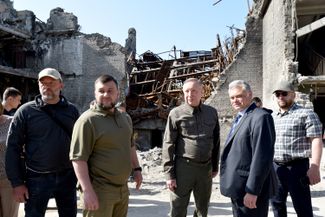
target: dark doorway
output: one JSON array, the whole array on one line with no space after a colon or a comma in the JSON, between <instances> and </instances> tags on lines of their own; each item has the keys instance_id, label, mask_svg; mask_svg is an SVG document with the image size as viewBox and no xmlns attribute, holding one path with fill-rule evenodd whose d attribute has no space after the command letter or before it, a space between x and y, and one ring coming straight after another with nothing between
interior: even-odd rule
<instances>
[{"instance_id":1,"label":"dark doorway","mask_svg":"<svg viewBox=\"0 0 325 217\"><path fill-rule=\"evenodd\" d=\"M35 96L39 94L38 86L36 78L27 78L19 76L4 73L0 72L0 78L1 76L0 83L0 98L2 98L2 95L4 91L7 87L14 87L21 91L23 93L22 98L22 104L29 101L33 100Z\"/></svg>"},{"instance_id":2,"label":"dark doorway","mask_svg":"<svg viewBox=\"0 0 325 217\"><path fill-rule=\"evenodd\" d=\"M325 115L324 111L325 105L325 96L324 94L319 96L318 96L314 98L313 103L314 107L314 111L316 112L319 117L321 122L322 122L323 126L323 130L324 130L325 122Z\"/></svg>"},{"instance_id":3,"label":"dark doorway","mask_svg":"<svg viewBox=\"0 0 325 217\"><path fill-rule=\"evenodd\" d=\"M151 137L152 141L151 148L155 148L156 147L161 148L162 146L162 131L157 129L153 130L151 132Z\"/></svg>"}]
</instances>

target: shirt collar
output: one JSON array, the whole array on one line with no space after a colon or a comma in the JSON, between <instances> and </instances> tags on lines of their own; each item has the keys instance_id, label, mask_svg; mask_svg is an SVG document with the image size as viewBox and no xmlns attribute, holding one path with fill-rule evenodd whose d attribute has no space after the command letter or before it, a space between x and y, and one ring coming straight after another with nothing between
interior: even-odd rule
<instances>
[{"instance_id":1,"label":"shirt collar","mask_svg":"<svg viewBox=\"0 0 325 217\"><path fill-rule=\"evenodd\" d=\"M287 114L291 113L298 108L298 105L295 103L293 103L290 108L286 111L282 113L281 114L281 109L278 110L277 115L277 116L281 116L279 115L283 116Z\"/></svg>"},{"instance_id":2,"label":"shirt collar","mask_svg":"<svg viewBox=\"0 0 325 217\"><path fill-rule=\"evenodd\" d=\"M199 104L199 106L195 107L190 106L190 105L186 103L184 104L185 110L186 111L187 111L191 113L191 114L195 114L199 112L201 112L202 108L202 103Z\"/></svg>"}]
</instances>

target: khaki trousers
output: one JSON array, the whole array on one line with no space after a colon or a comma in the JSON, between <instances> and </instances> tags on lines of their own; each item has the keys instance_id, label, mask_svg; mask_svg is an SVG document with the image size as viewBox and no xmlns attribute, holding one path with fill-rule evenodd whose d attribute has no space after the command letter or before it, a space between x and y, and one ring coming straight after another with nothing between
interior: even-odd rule
<instances>
[{"instance_id":1,"label":"khaki trousers","mask_svg":"<svg viewBox=\"0 0 325 217\"><path fill-rule=\"evenodd\" d=\"M13 200L13 190L8 179L1 179L0 182L0 202L1 200L0 209L0 217L17 217L18 215L19 203Z\"/></svg>"},{"instance_id":2,"label":"khaki trousers","mask_svg":"<svg viewBox=\"0 0 325 217\"><path fill-rule=\"evenodd\" d=\"M97 189L94 189L97 195L99 202L99 209L95 211L84 210L83 212L83 216L86 217L127 217L128 206L129 198L129 192L127 184L125 185L120 187L114 186L109 186L109 189L105 188L105 191L101 191ZM82 199L83 198L83 194L81 194Z\"/></svg>"}]
</instances>

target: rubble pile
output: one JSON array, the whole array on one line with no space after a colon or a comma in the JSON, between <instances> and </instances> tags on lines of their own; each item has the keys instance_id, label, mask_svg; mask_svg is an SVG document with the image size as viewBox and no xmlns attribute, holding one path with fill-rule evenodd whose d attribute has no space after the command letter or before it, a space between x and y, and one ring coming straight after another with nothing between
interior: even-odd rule
<instances>
[{"instance_id":1,"label":"rubble pile","mask_svg":"<svg viewBox=\"0 0 325 217\"><path fill-rule=\"evenodd\" d=\"M162 149L157 147L154 148L147 151L142 152L138 152L138 155L141 166L142 165L144 175L145 174L151 174L154 176L156 176L163 175L162 166Z\"/></svg>"}]
</instances>

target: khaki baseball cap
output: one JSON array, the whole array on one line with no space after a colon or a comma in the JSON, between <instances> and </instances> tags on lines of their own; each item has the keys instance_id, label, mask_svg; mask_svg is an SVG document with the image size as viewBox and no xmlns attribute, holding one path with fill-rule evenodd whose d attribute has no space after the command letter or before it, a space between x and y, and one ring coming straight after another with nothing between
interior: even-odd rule
<instances>
[{"instance_id":1,"label":"khaki baseball cap","mask_svg":"<svg viewBox=\"0 0 325 217\"><path fill-rule=\"evenodd\" d=\"M56 69L50 68L47 68L43 69L43 70L39 72L38 76L38 80L39 80L44 77L50 77L56 80L61 80L62 82L62 78L60 74Z\"/></svg>"},{"instance_id":2,"label":"khaki baseball cap","mask_svg":"<svg viewBox=\"0 0 325 217\"><path fill-rule=\"evenodd\" d=\"M287 81L283 80L279 82L275 85L275 88L273 92L273 93L277 91L292 92L294 92L294 86L292 85L293 84Z\"/></svg>"}]
</instances>

